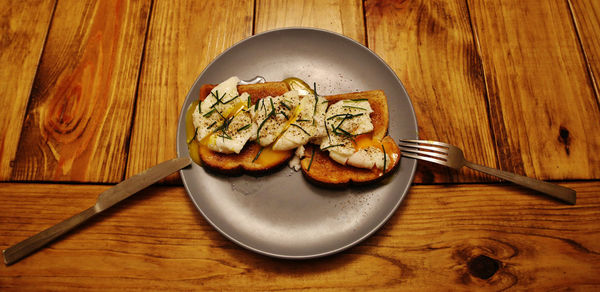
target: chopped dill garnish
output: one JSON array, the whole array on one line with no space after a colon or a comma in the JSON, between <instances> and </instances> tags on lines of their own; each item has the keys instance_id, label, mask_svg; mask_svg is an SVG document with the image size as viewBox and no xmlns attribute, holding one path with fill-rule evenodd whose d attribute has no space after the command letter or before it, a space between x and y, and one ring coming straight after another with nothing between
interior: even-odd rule
<instances>
[{"instance_id":1,"label":"chopped dill garnish","mask_svg":"<svg viewBox=\"0 0 600 292\"><path fill-rule=\"evenodd\" d=\"M244 130L252 126L250 125L252 124L248 124L238 129L237 132L243 131Z\"/></svg>"},{"instance_id":2,"label":"chopped dill garnish","mask_svg":"<svg viewBox=\"0 0 600 292\"><path fill-rule=\"evenodd\" d=\"M320 150L325 150L331 148L340 146L344 146L344 144L334 144L336 145L331 145L323 148Z\"/></svg>"},{"instance_id":3,"label":"chopped dill garnish","mask_svg":"<svg viewBox=\"0 0 600 292\"><path fill-rule=\"evenodd\" d=\"M207 117L211 115L216 109L212 108L214 109L212 109L208 112L203 115L203 117Z\"/></svg>"},{"instance_id":4,"label":"chopped dill garnish","mask_svg":"<svg viewBox=\"0 0 600 292\"><path fill-rule=\"evenodd\" d=\"M386 157L386 153L383 143L380 145L382 146L383 154L383 162L384 162L383 167L383 171L385 174L386 168L387 159Z\"/></svg>"},{"instance_id":5,"label":"chopped dill garnish","mask_svg":"<svg viewBox=\"0 0 600 292\"><path fill-rule=\"evenodd\" d=\"M315 155L316 147L313 146L311 157L308 168L307 167L307 172L309 172L312 165L313 160Z\"/></svg>"},{"instance_id":6,"label":"chopped dill garnish","mask_svg":"<svg viewBox=\"0 0 600 292\"><path fill-rule=\"evenodd\" d=\"M252 161L253 162L258 159L258 158L262 152L262 151L264 148L265 147L261 147L256 155Z\"/></svg>"},{"instance_id":7,"label":"chopped dill garnish","mask_svg":"<svg viewBox=\"0 0 600 292\"><path fill-rule=\"evenodd\" d=\"M311 136L307 131L300 126L296 124L292 124L294 123L290 124L290 126L294 126L298 128L308 135L309 136Z\"/></svg>"}]
</instances>

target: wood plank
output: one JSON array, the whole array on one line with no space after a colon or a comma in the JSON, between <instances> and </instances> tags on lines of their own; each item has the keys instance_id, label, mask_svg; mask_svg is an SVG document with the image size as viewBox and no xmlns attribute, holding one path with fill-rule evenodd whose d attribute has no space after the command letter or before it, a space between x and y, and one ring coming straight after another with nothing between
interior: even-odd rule
<instances>
[{"instance_id":1,"label":"wood plank","mask_svg":"<svg viewBox=\"0 0 600 292\"><path fill-rule=\"evenodd\" d=\"M533 1L512 0L508 1L468 1L473 25L478 37L488 91L491 123L494 132L499 162L502 169L542 179L592 179L600 177L600 158L597 154L600 150L600 135L590 134L600 132L600 113L577 37L567 2L558 0L552 1Z\"/></svg>"},{"instance_id":2,"label":"wood plank","mask_svg":"<svg viewBox=\"0 0 600 292\"><path fill-rule=\"evenodd\" d=\"M252 35L253 1L245 1L230 1L227 6L218 1L156 1L153 6L153 10L142 69L134 124L132 133L127 171L128 177L165 160L176 157L176 149L175 145L177 124L180 111L188 91L197 77L213 58L236 42ZM166 180L172 183L180 181L177 173ZM218 16L219 21L212 21L212 19Z\"/></svg>"},{"instance_id":3,"label":"wood plank","mask_svg":"<svg viewBox=\"0 0 600 292\"><path fill-rule=\"evenodd\" d=\"M5 2L0 13L0 65L0 81L0 107L2 111L0 118L0 180L9 180L12 170L12 162L15 158L24 118L33 82L56 2L55 0L47 1L13 1Z\"/></svg>"},{"instance_id":4,"label":"wood plank","mask_svg":"<svg viewBox=\"0 0 600 292\"><path fill-rule=\"evenodd\" d=\"M34 85L30 103L22 132L12 176L13 180L39 180L93 182L116 182L122 179L126 160L126 145L128 140L139 67L151 1L89 1L58 2Z\"/></svg>"},{"instance_id":5,"label":"wood plank","mask_svg":"<svg viewBox=\"0 0 600 292\"><path fill-rule=\"evenodd\" d=\"M521 290L550 290L565 287L593 290L599 288L600 252L600 181L564 184L578 191L578 203L574 206L565 205L511 185L486 184L414 186L398 211L375 235L350 250L326 258L303 261L290 261L267 258L242 249L219 234L204 220L188 198L183 187L154 187L131 198L59 241L10 267L0 265L0 289L69 289L92 288L96 289L185 290L200 288L214 290L245 290L249 287L259 290L316 288L339 289L471 290L475 289L498 290L512 287ZM5 248L93 204L96 196L109 186L81 185L39 185L0 183L0 204L4 207L0 217L0 247Z\"/></svg>"},{"instance_id":6,"label":"wood plank","mask_svg":"<svg viewBox=\"0 0 600 292\"><path fill-rule=\"evenodd\" d=\"M600 104L600 91L598 82L600 77L600 1L586 0L570 0L568 1L579 37L581 44L582 44L589 72L591 75L598 101Z\"/></svg>"},{"instance_id":7,"label":"wood plank","mask_svg":"<svg viewBox=\"0 0 600 292\"><path fill-rule=\"evenodd\" d=\"M303 1L281 0L257 0L256 5L255 32L258 33L277 28L296 26L320 28L340 33L357 41L364 44L365 38L363 15L363 8L361 0L331 0L323 1L315 0Z\"/></svg>"},{"instance_id":8,"label":"wood plank","mask_svg":"<svg viewBox=\"0 0 600 292\"><path fill-rule=\"evenodd\" d=\"M366 5L366 20L369 48L373 50L391 66L406 87L415 109L419 126L419 138L451 143L462 148L467 158L471 161L493 167L497 167L493 138L490 132L482 69L470 26L467 7L464 1L377 1L367 0ZM427 163L420 163L415 182L481 181L490 179L468 169L457 172Z\"/></svg>"}]
</instances>

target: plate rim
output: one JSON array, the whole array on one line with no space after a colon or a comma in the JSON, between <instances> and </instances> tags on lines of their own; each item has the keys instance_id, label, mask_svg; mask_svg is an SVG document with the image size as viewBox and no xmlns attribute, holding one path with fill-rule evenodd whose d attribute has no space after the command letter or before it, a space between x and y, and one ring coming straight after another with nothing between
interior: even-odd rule
<instances>
[{"instance_id":1,"label":"plate rim","mask_svg":"<svg viewBox=\"0 0 600 292\"><path fill-rule=\"evenodd\" d=\"M277 258L295 260L311 259L323 257L335 254L350 248L360 243L381 229L396 212L399 207L405 199L413 183L417 167L418 162L415 160L411 167L408 182L401 191L402 194L396 204L382 220L368 232L367 232L353 241L338 248L318 253L303 255L293 255L270 252L244 243L233 237L218 226L207 216L193 196L186 181L185 168L179 171L180 176L187 194L196 208L207 222L222 235L236 244L244 248L262 255ZM250 41L255 38L268 34L289 31L316 31L322 33L330 34L336 37L340 37L357 45L361 49L365 50L380 61L396 80L402 90L408 98L411 117L415 122L414 133L417 140L419 136L418 129L418 122L412 101L404 85L398 77L394 70L376 53L361 43L351 38L336 32L320 28L293 26L291 27L277 28L258 33L243 39L235 43L213 58L213 59L202 71L197 77L189 88L180 110L175 141L176 145L177 157L182 157L180 142L181 136L179 128L182 124L185 125L185 115L187 111L185 105L192 92L193 89L209 68L223 56L236 47L241 44Z\"/></svg>"}]
</instances>

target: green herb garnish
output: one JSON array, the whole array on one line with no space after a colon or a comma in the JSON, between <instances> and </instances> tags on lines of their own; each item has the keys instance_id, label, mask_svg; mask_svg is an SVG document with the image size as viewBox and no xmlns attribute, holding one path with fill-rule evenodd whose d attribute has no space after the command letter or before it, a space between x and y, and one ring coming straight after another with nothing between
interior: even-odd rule
<instances>
[{"instance_id":1,"label":"green herb garnish","mask_svg":"<svg viewBox=\"0 0 600 292\"><path fill-rule=\"evenodd\" d=\"M316 89L316 82L314 82L313 85L313 90L315 98L315 102L313 114L313 121L314 119L314 115L316 115L317 106L318 102L318 95Z\"/></svg>"},{"instance_id":2,"label":"green herb garnish","mask_svg":"<svg viewBox=\"0 0 600 292\"><path fill-rule=\"evenodd\" d=\"M248 109L250 109L251 105L251 99L250 95L248 95L247 106Z\"/></svg>"},{"instance_id":3,"label":"green herb garnish","mask_svg":"<svg viewBox=\"0 0 600 292\"><path fill-rule=\"evenodd\" d=\"M283 111L279 113L282 114L285 118L289 120L289 118Z\"/></svg>"},{"instance_id":4,"label":"green herb garnish","mask_svg":"<svg viewBox=\"0 0 600 292\"><path fill-rule=\"evenodd\" d=\"M263 121L262 121L257 130L257 143L259 143L260 137L259 132L260 134L260 131L266 122L271 116L273 113L272 111L270 114L269 112L269 116L268 114Z\"/></svg>"},{"instance_id":5,"label":"green herb garnish","mask_svg":"<svg viewBox=\"0 0 600 292\"><path fill-rule=\"evenodd\" d=\"M217 109L212 108L214 109L212 109L208 112L203 115L203 117L207 117L211 115L212 115L212 113Z\"/></svg>"},{"instance_id":6,"label":"green herb garnish","mask_svg":"<svg viewBox=\"0 0 600 292\"><path fill-rule=\"evenodd\" d=\"M281 103L283 107L284 106L286 109L291 110L291 107L286 104L286 103L282 101Z\"/></svg>"},{"instance_id":7,"label":"green herb garnish","mask_svg":"<svg viewBox=\"0 0 600 292\"><path fill-rule=\"evenodd\" d=\"M328 141L332 142L331 141L331 140L329 132L326 121L324 121L324 124L328 138Z\"/></svg>"},{"instance_id":8,"label":"green herb garnish","mask_svg":"<svg viewBox=\"0 0 600 292\"><path fill-rule=\"evenodd\" d=\"M259 104L261 100L260 100L258 101L257 102L255 105L254 110L255 111L259 110L258 109Z\"/></svg>"},{"instance_id":9,"label":"green herb garnish","mask_svg":"<svg viewBox=\"0 0 600 292\"><path fill-rule=\"evenodd\" d=\"M209 129L216 124L216 121L215 121L206 128Z\"/></svg>"},{"instance_id":10,"label":"green herb garnish","mask_svg":"<svg viewBox=\"0 0 600 292\"><path fill-rule=\"evenodd\" d=\"M356 99L344 100L344 102L357 102L364 101L368 101L368 99L366 98L358 98L360 99Z\"/></svg>"},{"instance_id":11,"label":"green herb garnish","mask_svg":"<svg viewBox=\"0 0 600 292\"><path fill-rule=\"evenodd\" d=\"M309 172L312 165L313 160L315 155L316 147L313 146L311 157L308 168L307 167L307 172Z\"/></svg>"},{"instance_id":12,"label":"green herb garnish","mask_svg":"<svg viewBox=\"0 0 600 292\"><path fill-rule=\"evenodd\" d=\"M386 163L387 163L386 159L387 161L386 157L386 153L383 143L382 144L383 156L383 162L384 160L383 169L384 174L386 170Z\"/></svg>"},{"instance_id":13,"label":"green herb garnish","mask_svg":"<svg viewBox=\"0 0 600 292\"><path fill-rule=\"evenodd\" d=\"M238 129L237 132L243 131L244 130L252 126L250 125L252 124L248 124Z\"/></svg>"},{"instance_id":14,"label":"green herb garnish","mask_svg":"<svg viewBox=\"0 0 600 292\"><path fill-rule=\"evenodd\" d=\"M294 126L298 128L308 135L309 136L311 136L307 131L300 126L296 124L290 124L290 126Z\"/></svg>"},{"instance_id":15,"label":"green herb garnish","mask_svg":"<svg viewBox=\"0 0 600 292\"><path fill-rule=\"evenodd\" d=\"M253 162L258 159L258 158L262 152L262 151L264 148L265 147L261 147L256 155L252 161Z\"/></svg>"},{"instance_id":16,"label":"green herb garnish","mask_svg":"<svg viewBox=\"0 0 600 292\"><path fill-rule=\"evenodd\" d=\"M189 144L194 141L197 136L197 132L195 129L194 134L194 136L190 139L187 140L187 144Z\"/></svg>"},{"instance_id":17,"label":"green herb garnish","mask_svg":"<svg viewBox=\"0 0 600 292\"><path fill-rule=\"evenodd\" d=\"M336 145L331 145L323 148L320 150L325 150L331 148L340 146L344 146L344 144L334 144Z\"/></svg>"},{"instance_id":18,"label":"green herb garnish","mask_svg":"<svg viewBox=\"0 0 600 292\"><path fill-rule=\"evenodd\" d=\"M304 119L298 119L295 121L300 122L305 122L310 121L312 120Z\"/></svg>"},{"instance_id":19,"label":"green herb garnish","mask_svg":"<svg viewBox=\"0 0 600 292\"><path fill-rule=\"evenodd\" d=\"M225 102L221 101L223 104L226 104L234 100L240 96L238 95L235 96L229 100ZM225 96L224 94L223 99Z\"/></svg>"},{"instance_id":20,"label":"green herb garnish","mask_svg":"<svg viewBox=\"0 0 600 292\"><path fill-rule=\"evenodd\" d=\"M365 108L353 106L341 106L344 108L349 108L362 110L366 110Z\"/></svg>"},{"instance_id":21,"label":"green herb garnish","mask_svg":"<svg viewBox=\"0 0 600 292\"><path fill-rule=\"evenodd\" d=\"M217 104L221 102L221 100L225 95L225 94L221 97L219 97L219 94L217 89L215 92L212 92L211 90L211 95L213 95L214 96L216 100L214 104L211 105L211 108L215 107Z\"/></svg>"}]
</instances>

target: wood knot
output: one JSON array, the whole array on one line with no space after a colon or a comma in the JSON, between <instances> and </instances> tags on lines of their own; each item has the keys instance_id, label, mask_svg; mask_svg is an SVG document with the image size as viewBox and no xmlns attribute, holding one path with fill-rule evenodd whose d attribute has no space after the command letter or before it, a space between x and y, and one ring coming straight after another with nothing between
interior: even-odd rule
<instances>
[{"instance_id":1,"label":"wood knot","mask_svg":"<svg viewBox=\"0 0 600 292\"><path fill-rule=\"evenodd\" d=\"M569 155L570 153L570 148L571 139L569 130L563 126L560 126L559 128L559 132L558 141L564 145L566 154Z\"/></svg>"},{"instance_id":2,"label":"wood knot","mask_svg":"<svg viewBox=\"0 0 600 292\"><path fill-rule=\"evenodd\" d=\"M488 279L494 275L498 270L500 266L499 261L484 255L480 255L476 257L469 260L467 264L468 268L470 274L481 279Z\"/></svg>"}]
</instances>

